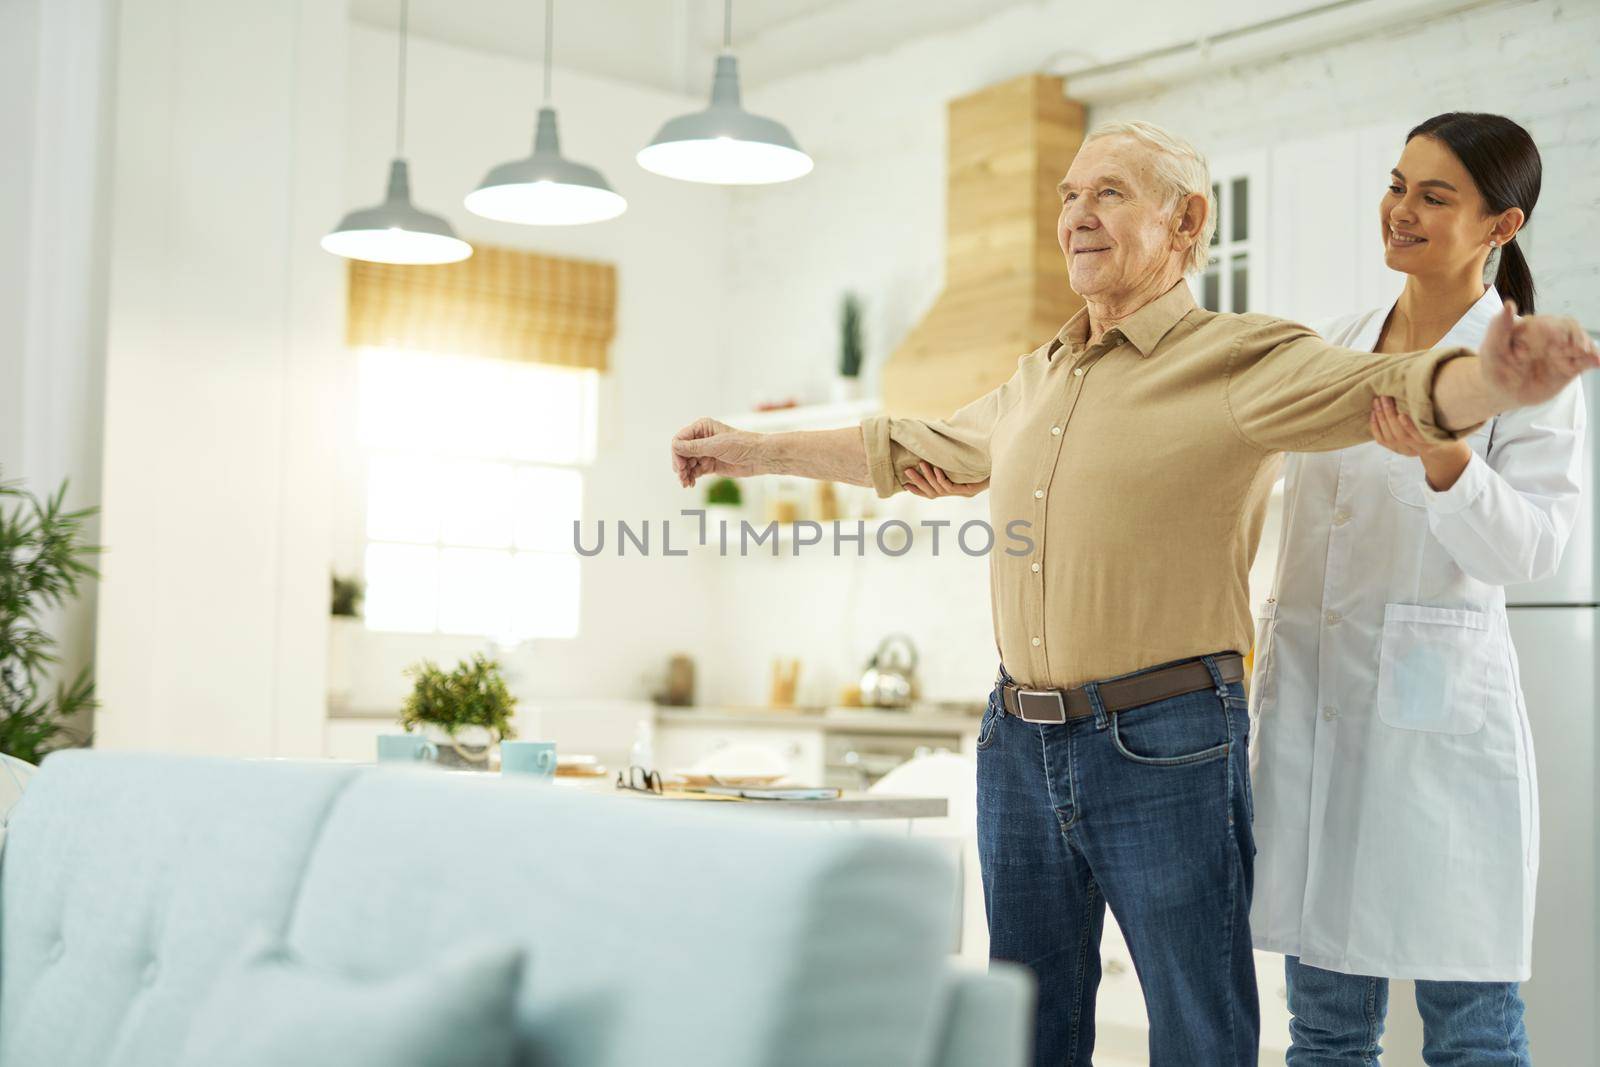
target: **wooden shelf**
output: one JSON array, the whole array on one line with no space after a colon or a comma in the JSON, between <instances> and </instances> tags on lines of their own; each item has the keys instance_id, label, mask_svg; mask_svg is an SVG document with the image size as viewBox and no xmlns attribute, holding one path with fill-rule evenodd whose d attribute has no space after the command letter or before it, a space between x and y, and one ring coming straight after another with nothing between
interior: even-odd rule
<instances>
[{"instance_id":1,"label":"wooden shelf","mask_svg":"<svg viewBox=\"0 0 1600 1067\"><path fill-rule=\"evenodd\" d=\"M865 417L881 411L881 401L875 397L854 400L745 412L720 416L720 420L740 429L763 432L811 429L831 429L855 424Z\"/></svg>"}]
</instances>

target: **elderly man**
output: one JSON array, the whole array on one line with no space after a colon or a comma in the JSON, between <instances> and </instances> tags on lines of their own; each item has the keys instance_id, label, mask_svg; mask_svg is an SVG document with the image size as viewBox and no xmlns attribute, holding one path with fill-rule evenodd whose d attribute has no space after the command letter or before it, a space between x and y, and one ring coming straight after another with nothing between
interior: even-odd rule
<instances>
[{"instance_id":1,"label":"elderly man","mask_svg":"<svg viewBox=\"0 0 1600 1067\"><path fill-rule=\"evenodd\" d=\"M1090 1064L1103 911L1109 904L1126 936L1147 1001L1154 1067L1216 1067L1256 1063L1259 1019L1248 925L1254 850L1246 750L1249 730L1240 653L1252 643L1247 581L1279 452L1333 450L1368 440L1373 398L1391 396L1431 441L1463 437L1494 413L1545 400L1600 358L1575 322L1504 314L1476 353L1458 347L1396 357L1334 348L1302 326L1258 315L1217 314L1197 309L1183 275L1203 267L1213 225L1208 167L1193 147L1147 123L1096 129L1063 178L1058 233L1072 285L1087 303L1049 342L1021 358L1010 380L940 421L873 416L854 429L760 435L701 418L672 438L673 467L686 487L705 474L783 473L874 486L880 497L918 485L923 462L966 484L989 478L993 527L1026 519L1033 545L1028 555L991 554L992 605L1001 666L978 737L979 840L993 957L1024 962L1038 977L1037 1064Z\"/></svg>"}]
</instances>

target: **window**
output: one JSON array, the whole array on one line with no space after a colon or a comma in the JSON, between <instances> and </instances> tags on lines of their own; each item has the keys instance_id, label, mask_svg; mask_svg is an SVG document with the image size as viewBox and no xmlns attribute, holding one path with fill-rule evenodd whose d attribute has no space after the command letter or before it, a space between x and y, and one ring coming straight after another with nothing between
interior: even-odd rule
<instances>
[{"instance_id":1,"label":"window","mask_svg":"<svg viewBox=\"0 0 1600 1067\"><path fill-rule=\"evenodd\" d=\"M579 559L572 545L572 523L582 515L582 467L593 460L597 372L531 363L365 348L360 353L360 433L367 461L365 577L367 626L373 630L486 636L503 639L575 637L578 629Z\"/></svg>"},{"instance_id":2,"label":"window","mask_svg":"<svg viewBox=\"0 0 1600 1067\"><path fill-rule=\"evenodd\" d=\"M1196 300L1208 310L1238 313L1259 309L1263 273L1262 196L1265 160L1252 158L1224 162L1213 166L1212 192L1217 214L1207 267L1194 283Z\"/></svg>"}]
</instances>

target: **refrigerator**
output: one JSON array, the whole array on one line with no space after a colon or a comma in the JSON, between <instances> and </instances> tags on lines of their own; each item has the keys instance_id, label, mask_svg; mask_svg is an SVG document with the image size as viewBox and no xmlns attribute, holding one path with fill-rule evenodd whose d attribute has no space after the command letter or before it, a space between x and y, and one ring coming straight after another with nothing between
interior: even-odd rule
<instances>
[{"instance_id":1,"label":"refrigerator","mask_svg":"<svg viewBox=\"0 0 1600 1067\"><path fill-rule=\"evenodd\" d=\"M1507 588L1508 611L1533 736L1541 820L1540 851L1534 933L1533 976L1523 987L1531 1054L1535 1064L1596 1064L1600 1044L1600 854L1596 843L1600 834L1600 730L1600 685L1596 641L1600 626L1600 547L1597 543L1597 472L1600 468L1600 373L1589 373L1583 383L1588 414L1582 506L1559 570L1551 579Z\"/></svg>"}]
</instances>

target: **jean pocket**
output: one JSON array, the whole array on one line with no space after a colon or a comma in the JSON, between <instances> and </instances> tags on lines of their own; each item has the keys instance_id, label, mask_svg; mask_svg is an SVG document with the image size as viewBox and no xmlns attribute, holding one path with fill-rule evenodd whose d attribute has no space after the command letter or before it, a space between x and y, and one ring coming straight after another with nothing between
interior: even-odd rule
<instances>
[{"instance_id":1,"label":"jean pocket","mask_svg":"<svg viewBox=\"0 0 1600 1067\"><path fill-rule=\"evenodd\" d=\"M1117 713L1111 716L1110 735L1116 751L1127 760L1145 765L1175 767L1203 763L1224 757L1230 749L1229 710L1213 690L1204 690Z\"/></svg>"},{"instance_id":2,"label":"jean pocket","mask_svg":"<svg viewBox=\"0 0 1600 1067\"><path fill-rule=\"evenodd\" d=\"M991 692L985 712L980 724L976 746L979 751L989 747L996 735L996 727L998 720L1004 717L1003 705L1000 694L1000 690L997 685Z\"/></svg>"}]
</instances>

